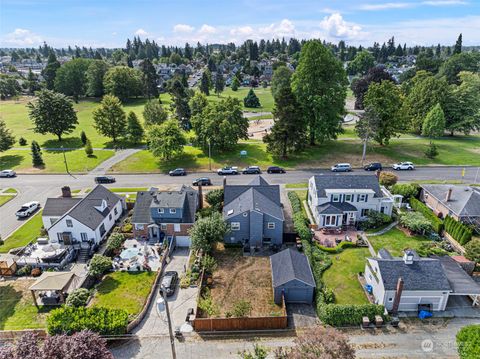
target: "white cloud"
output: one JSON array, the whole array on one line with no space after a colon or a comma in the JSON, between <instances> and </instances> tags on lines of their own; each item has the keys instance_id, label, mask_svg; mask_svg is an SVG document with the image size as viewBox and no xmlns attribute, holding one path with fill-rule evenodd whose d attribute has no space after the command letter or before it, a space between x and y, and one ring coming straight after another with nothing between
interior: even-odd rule
<instances>
[{"instance_id":1,"label":"white cloud","mask_svg":"<svg viewBox=\"0 0 480 359\"><path fill-rule=\"evenodd\" d=\"M117 32L112 32L112 35L115 36L117 35Z\"/></svg>"},{"instance_id":2,"label":"white cloud","mask_svg":"<svg viewBox=\"0 0 480 359\"><path fill-rule=\"evenodd\" d=\"M295 37L295 27L291 20L283 19L279 24L273 23L268 26L259 28L259 33L263 36L267 36L276 38L287 37Z\"/></svg>"},{"instance_id":3,"label":"white cloud","mask_svg":"<svg viewBox=\"0 0 480 359\"><path fill-rule=\"evenodd\" d=\"M136 30L134 34L140 36L147 36L148 34L148 32L141 28L137 29L139 30Z\"/></svg>"},{"instance_id":4,"label":"white cloud","mask_svg":"<svg viewBox=\"0 0 480 359\"><path fill-rule=\"evenodd\" d=\"M43 43L43 39L40 35L36 34L29 30L25 29L17 28L12 32L5 35L2 40L2 43L12 46L24 47L28 47L38 45Z\"/></svg>"},{"instance_id":5,"label":"white cloud","mask_svg":"<svg viewBox=\"0 0 480 359\"><path fill-rule=\"evenodd\" d=\"M441 6L460 5L466 5L467 3L466 1L458 0L433 0L431 1L423 1L422 4L424 5L437 6Z\"/></svg>"},{"instance_id":6,"label":"white cloud","mask_svg":"<svg viewBox=\"0 0 480 359\"><path fill-rule=\"evenodd\" d=\"M320 23L320 27L327 32L328 35L335 38L350 39L355 38L362 34L362 29L359 25L347 22L343 19L342 15L338 13L335 13L325 17Z\"/></svg>"},{"instance_id":7,"label":"white cloud","mask_svg":"<svg viewBox=\"0 0 480 359\"><path fill-rule=\"evenodd\" d=\"M186 24L177 24L173 27L173 31L176 33L191 33L194 29L195 28L191 26Z\"/></svg>"},{"instance_id":8,"label":"white cloud","mask_svg":"<svg viewBox=\"0 0 480 359\"><path fill-rule=\"evenodd\" d=\"M202 25L199 31L198 30L199 34L212 34L216 33L217 29L215 27L205 24L203 25Z\"/></svg>"},{"instance_id":9,"label":"white cloud","mask_svg":"<svg viewBox=\"0 0 480 359\"><path fill-rule=\"evenodd\" d=\"M396 9L400 9L407 8L415 6L415 4L414 3L396 2L387 2L389 3L368 4L364 4L359 6L359 10L374 11L381 10Z\"/></svg>"},{"instance_id":10,"label":"white cloud","mask_svg":"<svg viewBox=\"0 0 480 359\"><path fill-rule=\"evenodd\" d=\"M240 26L242 27L237 27L233 28L230 30L230 34L234 36L249 36L253 34L254 32L253 28L250 26Z\"/></svg>"}]
</instances>

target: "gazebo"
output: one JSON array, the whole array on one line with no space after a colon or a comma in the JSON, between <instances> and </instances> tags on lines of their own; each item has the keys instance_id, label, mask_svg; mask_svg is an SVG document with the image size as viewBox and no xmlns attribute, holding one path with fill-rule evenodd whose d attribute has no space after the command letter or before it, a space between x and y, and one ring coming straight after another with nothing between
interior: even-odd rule
<instances>
[{"instance_id":1,"label":"gazebo","mask_svg":"<svg viewBox=\"0 0 480 359\"><path fill-rule=\"evenodd\" d=\"M31 291L35 306L38 308L39 304L44 305L59 305L65 302L66 295L67 295L79 287L81 278L72 272L44 272L29 289Z\"/></svg>"}]
</instances>

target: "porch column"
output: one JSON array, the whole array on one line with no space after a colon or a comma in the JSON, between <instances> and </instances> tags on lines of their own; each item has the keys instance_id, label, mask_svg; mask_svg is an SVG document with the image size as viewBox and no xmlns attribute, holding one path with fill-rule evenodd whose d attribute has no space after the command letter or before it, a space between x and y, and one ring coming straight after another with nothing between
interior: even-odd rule
<instances>
[{"instance_id":1,"label":"porch column","mask_svg":"<svg viewBox=\"0 0 480 359\"><path fill-rule=\"evenodd\" d=\"M34 305L35 305L38 310L39 308L36 297L35 292L34 290L31 290L32 298L33 296Z\"/></svg>"}]
</instances>

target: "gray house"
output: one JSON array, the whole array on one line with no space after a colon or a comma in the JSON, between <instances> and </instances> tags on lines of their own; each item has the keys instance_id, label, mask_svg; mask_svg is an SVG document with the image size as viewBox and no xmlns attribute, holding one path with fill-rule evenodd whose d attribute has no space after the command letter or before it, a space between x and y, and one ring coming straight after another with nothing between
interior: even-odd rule
<instances>
[{"instance_id":1,"label":"gray house","mask_svg":"<svg viewBox=\"0 0 480 359\"><path fill-rule=\"evenodd\" d=\"M289 248L271 256L270 258L272 273L272 279L275 303L281 304L283 294L287 303L303 303L312 304L314 292L316 286L308 259L304 254Z\"/></svg>"},{"instance_id":2,"label":"gray house","mask_svg":"<svg viewBox=\"0 0 480 359\"><path fill-rule=\"evenodd\" d=\"M274 244L281 245L283 241L283 237L284 217L283 210L280 200L280 190L278 185L270 185L260 176L258 176L247 185L225 185L224 190L224 198L223 217L230 227L230 232L226 235L224 239L226 243L238 243L249 244L250 247L260 248L264 245Z\"/></svg>"}]
</instances>

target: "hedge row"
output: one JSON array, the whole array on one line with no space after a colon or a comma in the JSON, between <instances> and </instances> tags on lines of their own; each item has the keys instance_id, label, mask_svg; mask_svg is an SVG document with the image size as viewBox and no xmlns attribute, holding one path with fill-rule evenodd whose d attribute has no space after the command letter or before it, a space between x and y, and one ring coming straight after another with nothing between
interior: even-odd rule
<instances>
[{"instance_id":1,"label":"hedge row","mask_svg":"<svg viewBox=\"0 0 480 359\"><path fill-rule=\"evenodd\" d=\"M47 319L47 330L50 335L65 334L69 335L84 330L90 330L101 335L118 335L126 333L128 321L128 312L122 309L111 309L99 307L93 307L89 308L83 307L69 307L65 306L51 311Z\"/></svg>"},{"instance_id":2,"label":"hedge row","mask_svg":"<svg viewBox=\"0 0 480 359\"><path fill-rule=\"evenodd\" d=\"M458 352L461 359L476 359L480 357L480 325L469 325L462 328L457 332L456 337L457 344L458 348Z\"/></svg>"},{"instance_id":3,"label":"hedge row","mask_svg":"<svg viewBox=\"0 0 480 359\"><path fill-rule=\"evenodd\" d=\"M431 223L434 231L440 235L441 235L444 227L443 226L443 221L434 214L431 209L430 209L423 203L417 199L415 198L410 198L410 204L413 209L418 212L422 213Z\"/></svg>"},{"instance_id":4,"label":"hedge row","mask_svg":"<svg viewBox=\"0 0 480 359\"><path fill-rule=\"evenodd\" d=\"M315 243L315 246L321 250L325 252L334 254L341 253L344 249L348 248L352 248L356 247L356 246L353 242L342 241L341 243L334 247L327 247L323 246L318 243Z\"/></svg>"},{"instance_id":5,"label":"hedge row","mask_svg":"<svg viewBox=\"0 0 480 359\"><path fill-rule=\"evenodd\" d=\"M456 221L453 217L447 216L445 219L445 228L446 232L450 234L454 239L462 245L467 244L472 238L473 230L466 225L461 222Z\"/></svg>"},{"instance_id":6,"label":"hedge row","mask_svg":"<svg viewBox=\"0 0 480 359\"><path fill-rule=\"evenodd\" d=\"M336 248L327 248L316 244L312 246L310 229L308 228L307 221L301 209L301 204L300 200L295 192L291 191L288 194L294 213L294 226L301 239L304 252L309 260L316 285L315 298L316 311L320 320L325 323L334 326L340 326L357 325L361 324L363 316L367 316L373 321L376 314L384 316L384 307L372 304L360 305L342 305L334 304L335 301L333 291L326 287L322 279L323 272L327 270L332 264L331 259L326 252L333 250L343 249L354 245L348 242L344 242Z\"/></svg>"}]
</instances>

